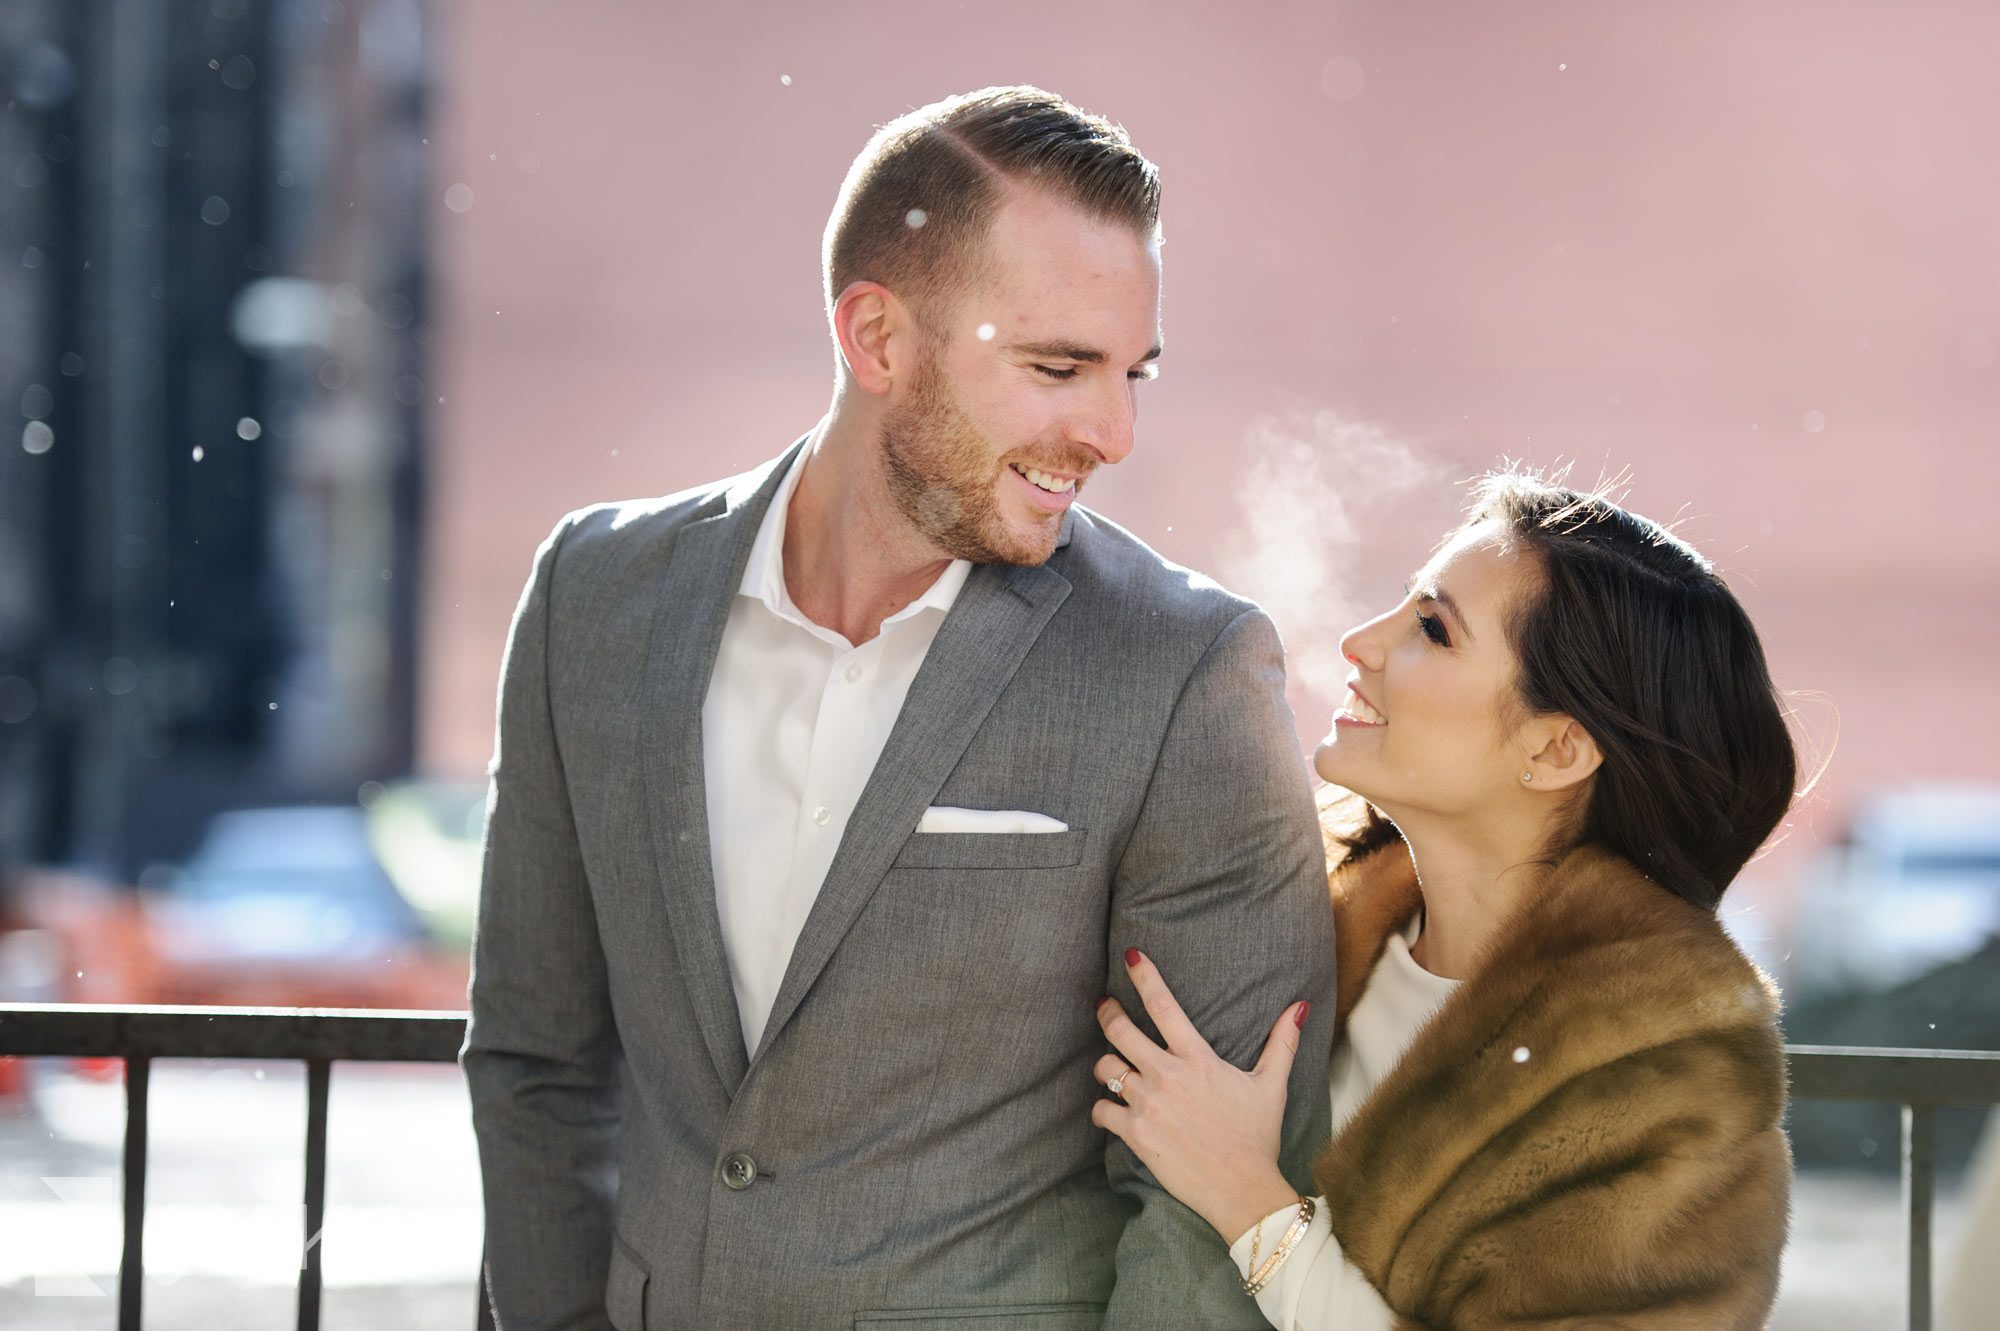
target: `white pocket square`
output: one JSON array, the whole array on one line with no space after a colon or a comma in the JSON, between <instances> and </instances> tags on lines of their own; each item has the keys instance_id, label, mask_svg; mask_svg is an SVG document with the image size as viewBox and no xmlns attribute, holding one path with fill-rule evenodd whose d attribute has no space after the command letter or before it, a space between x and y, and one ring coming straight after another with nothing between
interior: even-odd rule
<instances>
[{"instance_id":1,"label":"white pocket square","mask_svg":"<svg viewBox=\"0 0 2000 1331\"><path fill-rule=\"evenodd\" d=\"M932 806L924 812L916 829L917 833L1055 833L1069 830L1065 823L1048 815L1029 811L971 809L946 806Z\"/></svg>"}]
</instances>

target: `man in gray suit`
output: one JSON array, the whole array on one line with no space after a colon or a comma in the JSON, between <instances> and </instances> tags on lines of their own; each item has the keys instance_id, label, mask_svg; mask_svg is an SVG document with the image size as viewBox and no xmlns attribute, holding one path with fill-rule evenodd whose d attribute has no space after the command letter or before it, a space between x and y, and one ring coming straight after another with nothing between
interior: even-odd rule
<instances>
[{"instance_id":1,"label":"man in gray suit","mask_svg":"<svg viewBox=\"0 0 2000 1331\"><path fill-rule=\"evenodd\" d=\"M1264 613L1073 501L1088 475L1131 451L1137 398L1159 352L1158 175L1119 128L1040 90L1009 87L948 99L885 126L851 170L827 230L824 270L839 378L829 415L781 455L742 475L662 498L594 506L566 515L537 552L504 659L464 1064L485 1177L487 1287L501 1328L978 1328L982 1331L1264 1326L1215 1236L1090 1119L1103 994L1139 1011L1122 959L1128 946L1149 954L1221 1056L1248 1067L1289 1003L1314 1002L1292 1076L1285 1165L1298 1182L1326 1133L1333 955L1322 851L1273 626Z\"/></svg>"}]
</instances>

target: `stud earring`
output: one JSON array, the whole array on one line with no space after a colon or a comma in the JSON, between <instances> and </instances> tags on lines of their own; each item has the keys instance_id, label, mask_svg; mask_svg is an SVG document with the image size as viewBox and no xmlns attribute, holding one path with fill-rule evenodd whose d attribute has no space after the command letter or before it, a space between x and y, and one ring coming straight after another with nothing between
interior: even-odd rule
<instances>
[{"instance_id":1,"label":"stud earring","mask_svg":"<svg viewBox=\"0 0 2000 1331\"><path fill-rule=\"evenodd\" d=\"M1521 780L1524 782L1531 782L1533 776L1532 771L1524 770L1521 774Z\"/></svg>"}]
</instances>

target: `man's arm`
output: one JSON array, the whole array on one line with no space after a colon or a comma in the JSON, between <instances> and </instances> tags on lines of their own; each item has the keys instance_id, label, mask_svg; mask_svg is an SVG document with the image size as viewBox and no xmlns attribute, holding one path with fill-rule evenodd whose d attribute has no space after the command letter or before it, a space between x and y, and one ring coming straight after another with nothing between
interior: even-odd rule
<instances>
[{"instance_id":1,"label":"man's arm","mask_svg":"<svg viewBox=\"0 0 2000 1331\"><path fill-rule=\"evenodd\" d=\"M1275 628L1263 611L1250 608L1224 628L1195 667L1175 707L1139 818L1114 878L1105 989L1154 1035L1126 972L1122 952L1135 946L1153 960L1194 1024L1222 1057L1245 1069L1254 1063L1281 1011L1302 998L1314 1005L1291 1074L1280 1165L1291 1182L1309 1191L1310 1164L1330 1129L1327 1067L1334 1003L1333 931L1323 847L1291 711L1284 697L1283 653ZM1205 1222L1166 1193L1115 1137L1106 1152L1112 1186L1139 1201L1116 1249L1117 1280L1105 1328L1269 1328L1254 1300L1242 1293L1225 1246Z\"/></svg>"},{"instance_id":2,"label":"man's arm","mask_svg":"<svg viewBox=\"0 0 2000 1331\"><path fill-rule=\"evenodd\" d=\"M468 1083L483 1175L487 1285L500 1330L597 1331L608 1326L604 1305L615 1194L620 1051L609 1005L604 959L552 726L547 677L549 595L567 517L537 551L534 570L517 606L502 666L470 989L470 1021L460 1058Z\"/></svg>"}]
</instances>

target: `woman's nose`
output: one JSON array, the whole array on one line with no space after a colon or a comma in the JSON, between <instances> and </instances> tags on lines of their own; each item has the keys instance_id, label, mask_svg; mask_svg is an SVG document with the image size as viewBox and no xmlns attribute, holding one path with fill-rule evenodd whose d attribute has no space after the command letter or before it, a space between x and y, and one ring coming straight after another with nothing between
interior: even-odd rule
<instances>
[{"instance_id":1,"label":"woman's nose","mask_svg":"<svg viewBox=\"0 0 2000 1331\"><path fill-rule=\"evenodd\" d=\"M1372 635L1367 631L1372 625L1361 625L1346 632L1341 638L1340 647L1345 660L1359 669L1370 672L1378 671L1381 666L1381 655Z\"/></svg>"}]
</instances>

